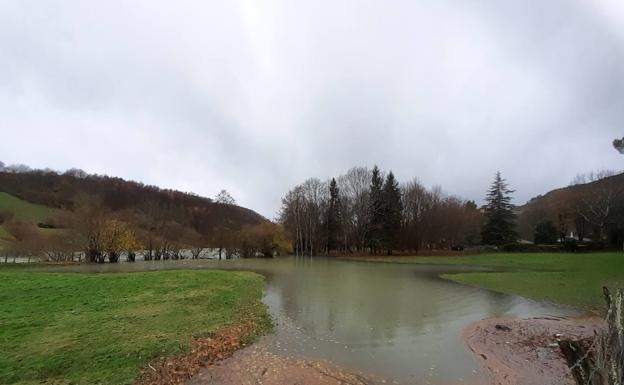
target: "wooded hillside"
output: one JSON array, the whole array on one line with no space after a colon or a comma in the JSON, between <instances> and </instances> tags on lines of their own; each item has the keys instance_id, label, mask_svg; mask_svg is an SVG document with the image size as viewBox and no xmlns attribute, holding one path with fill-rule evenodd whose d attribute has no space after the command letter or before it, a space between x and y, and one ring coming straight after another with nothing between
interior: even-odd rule
<instances>
[{"instance_id":1,"label":"wooded hillside","mask_svg":"<svg viewBox=\"0 0 624 385\"><path fill-rule=\"evenodd\" d=\"M570 186L554 190L532 199L524 205L519 207L518 228L521 237L539 243L549 243L544 239L534 238L549 238L548 234L555 238L572 236L578 240L590 240L596 242L606 241L614 247L621 248L624 241L624 173L616 173L609 171L601 171L577 176Z\"/></svg>"},{"instance_id":2,"label":"wooded hillside","mask_svg":"<svg viewBox=\"0 0 624 385\"><path fill-rule=\"evenodd\" d=\"M0 225L3 229L3 243L11 242L10 248L17 249L17 254L47 254L47 259L56 260L70 259L73 252L83 250L89 260L100 262L107 258L114 263L122 252L133 258L134 250L146 250L145 259L180 258L180 249L196 248L197 257L203 248L210 247L222 249L248 256L263 253L269 255L274 252L272 237L279 232L279 228L254 211L234 204L232 199L224 190L216 201L190 193L164 189L109 176L89 175L79 170L71 170L62 174L45 170L30 170L22 172L0 172L0 190L8 203L0 209ZM37 216L25 216L20 213L20 208L39 208Z\"/></svg>"}]
</instances>

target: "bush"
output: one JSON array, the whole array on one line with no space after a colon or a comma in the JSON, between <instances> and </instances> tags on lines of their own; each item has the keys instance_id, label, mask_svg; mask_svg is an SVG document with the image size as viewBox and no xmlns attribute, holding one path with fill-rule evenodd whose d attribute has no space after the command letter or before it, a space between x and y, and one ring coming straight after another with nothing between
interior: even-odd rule
<instances>
[{"instance_id":1,"label":"bush","mask_svg":"<svg viewBox=\"0 0 624 385\"><path fill-rule=\"evenodd\" d=\"M538 223L535 229L534 238L534 242L537 244L553 244L557 243L559 237L559 233L551 221L547 221Z\"/></svg>"}]
</instances>

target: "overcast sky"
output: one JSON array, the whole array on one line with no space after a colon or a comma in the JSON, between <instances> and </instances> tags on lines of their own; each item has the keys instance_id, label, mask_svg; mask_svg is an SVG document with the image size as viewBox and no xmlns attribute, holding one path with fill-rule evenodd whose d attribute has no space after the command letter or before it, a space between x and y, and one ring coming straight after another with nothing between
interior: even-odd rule
<instances>
[{"instance_id":1,"label":"overcast sky","mask_svg":"<svg viewBox=\"0 0 624 385\"><path fill-rule=\"evenodd\" d=\"M223 187L241 203L273 219L287 189L309 177L330 178L356 165L392 169L403 182L416 176L427 186L441 185L445 192L480 202L497 169L512 183L516 204L556 187L567 185L577 173L603 168L624 170L624 157L611 148L612 139L624 136L624 1L615 0L342 1L338 0L156 1L56 1L0 0L0 161L62 170L74 167L213 197Z\"/></svg>"}]
</instances>

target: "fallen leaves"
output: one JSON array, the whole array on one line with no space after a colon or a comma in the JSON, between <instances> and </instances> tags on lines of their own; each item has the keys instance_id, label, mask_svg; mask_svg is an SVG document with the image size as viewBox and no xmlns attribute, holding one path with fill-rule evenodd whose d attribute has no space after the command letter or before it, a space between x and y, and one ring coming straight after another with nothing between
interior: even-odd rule
<instances>
[{"instance_id":1,"label":"fallen leaves","mask_svg":"<svg viewBox=\"0 0 624 385\"><path fill-rule=\"evenodd\" d=\"M191 340L189 351L178 355L160 358L148 363L133 385L179 385L184 383L204 367L229 357L237 350L245 346L266 329L266 320L262 319L254 309L246 309L239 312L239 320L228 326L224 327L207 337L195 338Z\"/></svg>"}]
</instances>

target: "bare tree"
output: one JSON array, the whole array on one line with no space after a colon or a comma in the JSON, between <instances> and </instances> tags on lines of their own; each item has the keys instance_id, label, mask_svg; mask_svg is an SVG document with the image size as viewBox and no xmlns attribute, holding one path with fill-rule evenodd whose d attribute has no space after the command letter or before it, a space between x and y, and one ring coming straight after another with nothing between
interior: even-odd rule
<instances>
[{"instance_id":1,"label":"bare tree","mask_svg":"<svg viewBox=\"0 0 624 385\"><path fill-rule=\"evenodd\" d=\"M605 228L613 212L615 205L622 197L622 190L612 178L616 173L609 170L603 170L601 171L578 175L573 182L575 195L574 197L575 201L576 213L588 223L594 226L598 229L597 236L598 240L603 240Z\"/></svg>"},{"instance_id":2,"label":"bare tree","mask_svg":"<svg viewBox=\"0 0 624 385\"><path fill-rule=\"evenodd\" d=\"M215 227L212 232L211 241L212 245L218 249L219 260L222 260L224 250L232 247L234 233L230 226L231 225L222 224Z\"/></svg>"},{"instance_id":3,"label":"bare tree","mask_svg":"<svg viewBox=\"0 0 624 385\"><path fill-rule=\"evenodd\" d=\"M421 183L416 178L402 186L402 195L404 211L403 224L404 236L404 246L413 251L417 251L422 247L425 230L424 222L427 211L431 209L432 199L431 195Z\"/></svg>"},{"instance_id":4,"label":"bare tree","mask_svg":"<svg viewBox=\"0 0 624 385\"><path fill-rule=\"evenodd\" d=\"M303 216L304 199L301 185L296 187L289 191L282 200L282 206L279 215L279 222L282 223L287 230L291 238L294 242L294 251L297 256L302 255L304 251L303 232L303 224L302 220Z\"/></svg>"},{"instance_id":5,"label":"bare tree","mask_svg":"<svg viewBox=\"0 0 624 385\"><path fill-rule=\"evenodd\" d=\"M235 205L236 205L236 202L229 192L224 189L219 192L215 198L215 202L220 204Z\"/></svg>"},{"instance_id":6,"label":"bare tree","mask_svg":"<svg viewBox=\"0 0 624 385\"><path fill-rule=\"evenodd\" d=\"M297 186L284 197L280 214L280 222L287 228L291 237L294 237L296 253L305 253L312 255L322 251L324 242L322 230L325 218L326 209L329 199L329 194L328 183L322 182L318 179L312 178Z\"/></svg>"},{"instance_id":7,"label":"bare tree","mask_svg":"<svg viewBox=\"0 0 624 385\"><path fill-rule=\"evenodd\" d=\"M368 218L367 216L370 203L370 197L369 190L372 174L370 169L363 167L354 167L348 171L345 175L340 176L337 180L341 193L343 207L344 233L344 244L353 244L359 250L363 250L365 243Z\"/></svg>"},{"instance_id":8,"label":"bare tree","mask_svg":"<svg viewBox=\"0 0 624 385\"><path fill-rule=\"evenodd\" d=\"M64 233L51 235L45 238L42 247L42 253L46 260L54 262L62 262L73 261L75 251L79 249L80 245L76 245L74 241L76 237L66 231Z\"/></svg>"}]
</instances>

